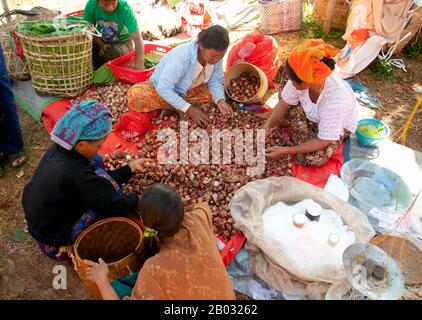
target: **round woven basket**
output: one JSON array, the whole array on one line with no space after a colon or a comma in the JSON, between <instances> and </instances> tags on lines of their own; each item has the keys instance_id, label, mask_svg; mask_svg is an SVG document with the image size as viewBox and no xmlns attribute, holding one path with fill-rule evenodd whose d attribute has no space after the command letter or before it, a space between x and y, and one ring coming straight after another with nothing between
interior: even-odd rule
<instances>
[{"instance_id":1,"label":"round woven basket","mask_svg":"<svg viewBox=\"0 0 422 320\"><path fill-rule=\"evenodd\" d=\"M85 32L80 32L64 35L42 36L31 36L18 32L19 39L23 47L24 55L29 67L34 88L37 93L41 95L47 95L63 97L74 97L79 95L91 86L93 77L92 54L92 35Z\"/></svg>"},{"instance_id":2,"label":"round woven basket","mask_svg":"<svg viewBox=\"0 0 422 320\"><path fill-rule=\"evenodd\" d=\"M102 220L94 224L82 232L76 241L74 247L74 261L80 277L88 289L95 298L101 298L97 285L86 277L86 270L88 266L83 260L85 259L97 262L100 257L107 263L109 270L109 277L110 281L120 277L126 276L139 270L142 264L142 260L139 256L143 248L143 234L141 228L134 222L126 218L120 218L116 217Z\"/></svg>"},{"instance_id":3,"label":"round woven basket","mask_svg":"<svg viewBox=\"0 0 422 320\"><path fill-rule=\"evenodd\" d=\"M9 75L12 79L19 80L30 80L30 73L28 65L24 58L17 55L15 51L14 45L14 41L12 37L12 32L16 31L16 27L17 23L24 21L25 17L17 15L13 15L10 17L11 21L9 23L6 18L0 19L0 44L3 50L5 61Z\"/></svg>"},{"instance_id":4,"label":"round woven basket","mask_svg":"<svg viewBox=\"0 0 422 320\"><path fill-rule=\"evenodd\" d=\"M391 256L397 263L404 275L406 284L413 285L422 284L422 253L417 246L407 239L391 235L379 235L372 240L371 243L379 247Z\"/></svg>"},{"instance_id":5,"label":"round woven basket","mask_svg":"<svg viewBox=\"0 0 422 320\"><path fill-rule=\"evenodd\" d=\"M0 31L0 44L2 47L6 65L9 75L12 79L25 81L30 79L30 74L28 66L24 58L17 56L14 50L10 46L8 42L9 35L5 34Z\"/></svg>"}]
</instances>

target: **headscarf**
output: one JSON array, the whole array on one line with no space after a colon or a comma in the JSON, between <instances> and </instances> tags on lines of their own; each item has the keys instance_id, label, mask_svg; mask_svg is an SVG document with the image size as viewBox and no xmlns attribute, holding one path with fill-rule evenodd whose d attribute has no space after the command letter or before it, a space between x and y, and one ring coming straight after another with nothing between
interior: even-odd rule
<instances>
[{"instance_id":1,"label":"headscarf","mask_svg":"<svg viewBox=\"0 0 422 320\"><path fill-rule=\"evenodd\" d=\"M307 39L293 50L288 59L288 63L298 77L307 84L322 84L327 77L333 72L322 60L325 57L332 58L339 50L332 46L326 43L321 39Z\"/></svg>"},{"instance_id":2,"label":"headscarf","mask_svg":"<svg viewBox=\"0 0 422 320\"><path fill-rule=\"evenodd\" d=\"M106 107L96 100L89 100L74 105L56 124L51 135L52 140L67 150L72 150L79 140L96 140L105 137L112 129L112 114Z\"/></svg>"}]
</instances>

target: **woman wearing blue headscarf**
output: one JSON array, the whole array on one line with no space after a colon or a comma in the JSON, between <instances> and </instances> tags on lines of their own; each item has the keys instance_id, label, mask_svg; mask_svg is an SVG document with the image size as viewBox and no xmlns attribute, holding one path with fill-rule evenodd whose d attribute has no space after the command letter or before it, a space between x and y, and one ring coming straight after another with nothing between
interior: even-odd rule
<instances>
[{"instance_id":1,"label":"woman wearing blue headscarf","mask_svg":"<svg viewBox=\"0 0 422 320\"><path fill-rule=\"evenodd\" d=\"M112 128L112 116L109 110L97 101L91 100L74 105L56 124L51 135L52 139L55 143L47 150L41 161L30 182L25 186L22 201L29 232L38 242L40 249L49 257L60 260L68 258L66 252L62 248L73 244L81 231L101 218L117 216L126 216L135 211L139 197L135 194L123 195L120 185L128 182L133 173L141 169L143 160L135 160L128 165L112 171L106 172L98 160L101 159L97 154Z\"/></svg>"}]
</instances>

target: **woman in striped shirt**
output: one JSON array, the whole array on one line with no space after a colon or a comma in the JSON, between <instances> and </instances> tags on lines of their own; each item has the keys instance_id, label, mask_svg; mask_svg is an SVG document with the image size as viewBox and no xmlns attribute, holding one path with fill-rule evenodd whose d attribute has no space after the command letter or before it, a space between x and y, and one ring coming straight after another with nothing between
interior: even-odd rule
<instances>
[{"instance_id":1,"label":"woman in striped shirt","mask_svg":"<svg viewBox=\"0 0 422 320\"><path fill-rule=\"evenodd\" d=\"M224 115L232 115L232 110L225 100L224 87L223 58L229 45L229 38L227 30L221 26L215 25L201 31L196 41L192 41L178 46L163 57L151 77L151 81L137 84L130 88L128 92L128 103L130 109L142 112L147 112L158 109L172 110L188 117L201 126L207 126L209 119L195 104L213 101Z\"/></svg>"}]
</instances>

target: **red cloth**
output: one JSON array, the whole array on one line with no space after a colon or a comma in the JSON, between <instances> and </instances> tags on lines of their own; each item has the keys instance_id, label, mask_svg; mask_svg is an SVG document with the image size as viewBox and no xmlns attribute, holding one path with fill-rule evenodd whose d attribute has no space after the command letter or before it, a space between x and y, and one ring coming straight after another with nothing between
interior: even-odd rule
<instances>
[{"instance_id":1,"label":"red cloth","mask_svg":"<svg viewBox=\"0 0 422 320\"><path fill-rule=\"evenodd\" d=\"M344 161L343 156L343 143L338 150L333 155L330 159L325 165L317 167L300 165L301 164L292 164L292 172L293 176L303 181L310 183L319 187L324 188L325 185L331 173L340 176L340 171Z\"/></svg>"},{"instance_id":2,"label":"red cloth","mask_svg":"<svg viewBox=\"0 0 422 320\"><path fill-rule=\"evenodd\" d=\"M107 137L100 150L98 153L99 155L103 156L106 154L112 154L117 151L123 152L124 151L136 155L138 151L136 144L129 142L120 134L113 131L107 136Z\"/></svg>"},{"instance_id":3,"label":"red cloth","mask_svg":"<svg viewBox=\"0 0 422 320\"><path fill-rule=\"evenodd\" d=\"M50 134L56 123L72 106L69 99L61 99L63 100L58 100L48 105L44 110L41 119L48 133ZM114 153L116 151L128 151L133 154L137 154L138 149L135 143L128 142L119 132L112 131L107 137L99 153L101 155ZM142 135L154 128L151 123L151 119L159 114L156 110L152 112L144 113L141 117L142 119L138 116L131 114L127 117L123 116L121 120L125 119L122 124L122 120L118 125L120 129L139 130L142 139ZM119 145L119 149L115 147ZM141 113L136 112L137 114Z\"/></svg>"},{"instance_id":4,"label":"red cloth","mask_svg":"<svg viewBox=\"0 0 422 320\"><path fill-rule=\"evenodd\" d=\"M46 107L43 111L41 118L42 121L44 126L49 134L50 134L54 127L57 121L62 118L67 111L72 107L72 105L68 99L61 99L63 100L59 100L55 101L48 105Z\"/></svg>"},{"instance_id":5,"label":"red cloth","mask_svg":"<svg viewBox=\"0 0 422 320\"><path fill-rule=\"evenodd\" d=\"M305 41L296 47L294 49L289 56L288 63L298 77L307 84L322 84L333 71L321 60L326 57L331 58L340 51L332 46L326 43L321 39L306 39Z\"/></svg>"}]
</instances>

